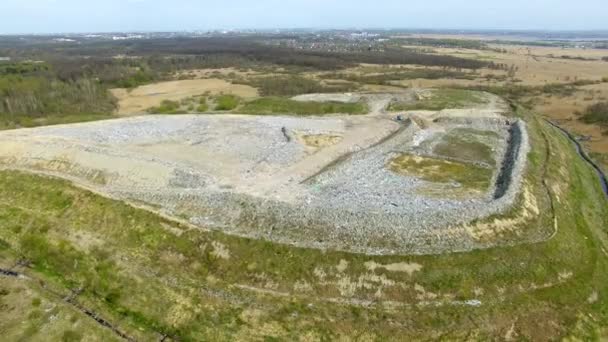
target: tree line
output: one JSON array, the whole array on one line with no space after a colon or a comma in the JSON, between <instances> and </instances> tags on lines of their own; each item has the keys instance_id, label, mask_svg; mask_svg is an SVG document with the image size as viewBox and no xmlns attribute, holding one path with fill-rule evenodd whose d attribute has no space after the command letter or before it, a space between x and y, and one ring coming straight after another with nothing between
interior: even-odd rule
<instances>
[{"instance_id":1,"label":"tree line","mask_svg":"<svg viewBox=\"0 0 608 342\"><path fill-rule=\"evenodd\" d=\"M16 122L22 117L37 118L53 115L110 114L116 107L116 101L107 89L118 87L129 88L171 78L177 70L235 67L261 69L279 66L294 73L303 70L336 71L363 63L382 64L412 64L463 69L475 69L489 67L501 67L488 62L456 57L426 54L406 49L392 48L382 51L336 52L296 50L284 47L268 46L261 37L174 38L120 41L88 41L60 44L47 41L24 42L16 37L0 37L0 56L10 57L11 61L0 61L0 120L5 123ZM256 82L264 95L291 95L296 93L351 90L351 85L328 87L297 77L286 79L261 78Z\"/></svg>"}]
</instances>

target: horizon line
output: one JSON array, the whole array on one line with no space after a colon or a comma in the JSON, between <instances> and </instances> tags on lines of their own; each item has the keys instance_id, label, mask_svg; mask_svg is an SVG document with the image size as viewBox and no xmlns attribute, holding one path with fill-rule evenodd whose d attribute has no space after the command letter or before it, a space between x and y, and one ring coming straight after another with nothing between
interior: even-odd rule
<instances>
[{"instance_id":1,"label":"horizon line","mask_svg":"<svg viewBox=\"0 0 608 342\"><path fill-rule=\"evenodd\" d=\"M596 29L560 29L520 28L445 28L403 27L363 27L346 26L342 27L287 27L265 28L220 28L198 29L194 28L181 30L122 30L80 31L48 32L31 32L9 33L0 33L0 36L42 36L65 35L103 34L132 33L142 33L146 34L161 33L186 33L226 31L231 32L248 31L259 32L282 31L292 31L296 30L317 31L397 31L401 30L416 33L422 32L455 33L461 32L466 33L483 33L487 32L504 33L587 33L604 34L608 35L608 28Z\"/></svg>"}]
</instances>

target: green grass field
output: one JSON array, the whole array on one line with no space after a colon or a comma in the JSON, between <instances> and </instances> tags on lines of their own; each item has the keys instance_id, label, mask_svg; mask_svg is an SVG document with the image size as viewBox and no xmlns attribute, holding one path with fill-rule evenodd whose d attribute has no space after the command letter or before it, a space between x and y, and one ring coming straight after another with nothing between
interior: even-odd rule
<instances>
[{"instance_id":1,"label":"green grass field","mask_svg":"<svg viewBox=\"0 0 608 342\"><path fill-rule=\"evenodd\" d=\"M103 120L117 118L117 117L111 114L79 114L77 115L61 115L35 118L24 116L4 120L0 117L0 130L23 128L27 128L52 125L65 124Z\"/></svg>"},{"instance_id":2,"label":"green grass field","mask_svg":"<svg viewBox=\"0 0 608 342\"><path fill-rule=\"evenodd\" d=\"M152 107L146 110L150 114L183 114L186 112L185 111L181 109L181 106L179 102L175 101L167 100L163 100L159 106L157 107Z\"/></svg>"},{"instance_id":3,"label":"green grass field","mask_svg":"<svg viewBox=\"0 0 608 342\"><path fill-rule=\"evenodd\" d=\"M465 108L478 105L485 104L486 100L482 93L475 91L460 89L439 88L433 90L431 96L414 102L392 102L387 110L392 111L425 110L432 110L436 111L448 108L456 109Z\"/></svg>"},{"instance_id":4,"label":"green grass field","mask_svg":"<svg viewBox=\"0 0 608 342\"><path fill-rule=\"evenodd\" d=\"M310 102L296 101L285 98L275 97L267 97L251 101L245 104L238 112L246 114L256 114L260 115L275 114L310 115L320 115L340 113L343 114L365 114L369 111L367 105L361 102L355 103L325 102Z\"/></svg>"},{"instance_id":5,"label":"green grass field","mask_svg":"<svg viewBox=\"0 0 608 342\"><path fill-rule=\"evenodd\" d=\"M430 182L441 183L447 183L456 182L463 188L480 191L486 191L489 187L491 183L493 171L492 169L464 163L439 159L420 157L407 154L402 154L389 162L389 169L396 173L419 178Z\"/></svg>"},{"instance_id":6,"label":"green grass field","mask_svg":"<svg viewBox=\"0 0 608 342\"><path fill-rule=\"evenodd\" d=\"M489 131L480 131L472 129L461 128L457 128L442 136L441 140L435 147L433 152L439 156L448 158L457 159L467 162L477 163L480 162L491 166L495 166L496 162L492 147L498 137L496 133Z\"/></svg>"},{"instance_id":7,"label":"green grass field","mask_svg":"<svg viewBox=\"0 0 608 342\"><path fill-rule=\"evenodd\" d=\"M215 106L215 110L222 111L226 111L235 109L239 104L241 100L238 96L229 94L225 95L221 95L216 97L215 100L216 104Z\"/></svg>"}]
</instances>

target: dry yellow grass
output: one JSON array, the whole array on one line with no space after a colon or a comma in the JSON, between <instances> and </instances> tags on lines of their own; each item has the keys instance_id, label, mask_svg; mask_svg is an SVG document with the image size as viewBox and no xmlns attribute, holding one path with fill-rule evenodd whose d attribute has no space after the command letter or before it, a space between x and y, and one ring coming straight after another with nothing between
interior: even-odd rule
<instances>
[{"instance_id":1,"label":"dry yellow grass","mask_svg":"<svg viewBox=\"0 0 608 342\"><path fill-rule=\"evenodd\" d=\"M259 75L259 73L255 71L251 70L241 70L231 67L229 68L205 69L200 69L186 70L180 71L175 74L175 78L178 79L181 77L188 77L196 79L216 78L220 76L226 77L227 76L232 76L245 77L255 75Z\"/></svg>"},{"instance_id":2,"label":"dry yellow grass","mask_svg":"<svg viewBox=\"0 0 608 342\"><path fill-rule=\"evenodd\" d=\"M381 85L364 85L361 89L361 91L366 92L388 93L403 93L407 91L404 88L395 86Z\"/></svg>"},{"instance_id":3,"label":"dry yellow grass","mask_svg":"<svg viewBox=\"0 0 608 342\"><path fill-rule=\"evenodd\" d=\"M118 115L127 115L144 113L148 108L160 105L163 100L167 100L178 101L182 99L207 93L214 95L223 93L237 95L244 98L254 98L258 96L258 89L245 85L232 84L224 80L218 79L197 79L195 80L181 80L156 83L138 87L130 91L122 88L111 90L112 94L118 99L119 103Z\"/></svg>"},{"instance_id":4,"label":"dry yellow grass","mask_svg":"<svg viewBox=\"0 0 608 342\"><path fill-rule=\"evenodd\" d=\"M513 35L497 35L475 34L431 34L419 33L421 34L401 35L397 35L393 37L398 38L419 38L442 39L453 39L476 40L488 41L491 40L519 40L523 38L521 36Z\"/></svg>"},{"instance_id":5,"label":"dry yellow grass","mask_svg":"<svg viewBox=\"0 0 608 342\"><path fill-rule=\"evenodd\" d=\"M600 80L604 77L608 77L608 63L599 59L591 61L545 57L551 53L557 56L566 55L574 57L579 56L587 58L597 58L601 55L608 55L608 51L588 49L575 49L561 50L554 48L523 46L495 45L496 48L506 49L507 53L500 53L492 51L456 48L432 48L438 54L469 58L478 58L508 65L514 65L517 69L515 78L521 80L523 85L540 85L550 83L565 83L577 80ZM504 71L488 71L486 73L504 74Z\"/></svg>"},{"instance_id":6,"label":"dry yellow grass","mask_svg":"<svg viewBox=\"0 0 608 342\"><path fill-rule=\"evenodd\" d=\"M315 149L315 150L335 145L343 139L343 137L339 135L321 134L307 134L309 135L302 134L298 134L298 139L306 146Z\"/></svg>"},{"instance_id":7,"label":"dry yellow grass","mask_svg":"<svg viewBox=\"0 0 608 342\"><path fill-rule=\"evenodd\" d=\"M581 90L571 96L563 97L559 97L555 96L542 98L540 102L534 108L537 112L553 119L559 120L560 124L567 129L580 135L590 137L590 140L584 143L592 152L608 153L608 137L602 134L606 130L596 125L586 124L578 120L577 111L582 111L588 106L599 101L608 101L608 83L602 83L580 87Z\"/></svg>"},{"instance_id":8,"label":"dry yellow grass","mask_svg":"<svg viewBox=\"0 0 608 342\"><path fill-rule=\"evenodd\" d=\"M550 56L559 57L563 56L576 57L581 57L589 59L595 59L600 60L604 57L608 56L608 50L602 49L565 48L557 47L533 46L510 45L494 44L490 44L490 48L505 49L511 53L514 51L524 51L526 54L528 49L533 55L537 56L552 57Z\"/></svg>"}]
</instances>

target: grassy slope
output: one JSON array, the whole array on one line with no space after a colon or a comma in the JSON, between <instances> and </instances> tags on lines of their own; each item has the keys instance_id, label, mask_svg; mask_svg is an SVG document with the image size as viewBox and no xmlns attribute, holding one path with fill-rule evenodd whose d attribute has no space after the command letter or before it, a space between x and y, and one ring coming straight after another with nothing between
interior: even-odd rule
<instances>
[{"instance_id":1,"label":"grassy slope","mask_svg":"<svg viewBox=\"0 0 608 342\"><path fill-rule=\"evenodd\" d=\"M455 129L444 136L443 136L440 142L435 146L433 152L440 156L457 159L469 162L482 162L492 166L496 165L493 148L492 150L493 143L498 137L494 132L488 131L480 131L469 129Z\"/></svg>"},{"instance_id":2,"label":"grassy slope","mask_svg":"<svg viewBox=\"0 0 608 342\"><path fill-rule=\"evenodd\" d=\"M0 117L0 130L35 127L52 125L76 123L110 119L118 117L111 114L77 114L73 115L59 115L35 118L26 117L26 116L4 120Z\"/></svg>"},{"instance_id":3,"label":"grassy slope","mask_svg":"<svg viewBox=\"0 0 608 342\"><path fill-rule=\"evenodd\" d=\"M602 153L592 152L588 154L590 155L590 157L601 167L604 172L604 173L608 174L608 153Z\"/></svg>"},{"instance_id":4,"label":"grassy slope","mask_svg":"<svg viewBox=\"0 0 608 342\"><path fill-rule=\"evenodd\" d=\"M363 102L351 103L329 102L295 101L287 98L277 97L263 97L241 104L242 99L233 95L221 95L211 99L216 105L209 107L206 102L200 102L196 108L193 104L206 98L190 98L182 100L182 103L171 101L163 101L161 106L148 109L148 113L155 114L174 114L197 113L207 112L210 108L214 112L219 112L230 111L241 114L262 115L323 115L340 113L345 114L365 114L369 112L368 106Z\"/></svg>"},{"instance_id":5,"label":"grassy slope","mask_svg":"<svg viewBox=\"0 0 608 342\"><path fill-rule=\"evenodd\" d=\"M392 102L387 110L392 111L423 110L441 110L447 108L466 108L472 106L486 103L486 100L481 93L469 90L458 89L438 88L439 89L434 89L431 96L413 103L407 102Z\"/></svg>"},{"instance_id":6,"label":"grassy slope","mask_svg":"<svg viewBox=\"0 0 608 342\"><path fill-rule=\"evenodd\" d=\"M336 252L302 249L188 229L154 215L73 187L66 182L13 172L0 172L0 261L3 266L11 264L21 256L33 261L31 269L20 270L65 294L72 288L84 288L77 301L94 310L132 336L142 340L156 339L163 333L185 340L225 340L263 338L296 339L315 338L396 338L405 339L436 338L484 340L512 336L520 339L539 340L571 335L586 339L598 338L600 327L608 325L608 271L607 246L608 208L592 170L578 158L567 140L556 130L536 121L530 121L534 150L530 156L530 169L526 180L539 202L542 216L529 222L522 232L553 224L551 206L542 183L543 169L552 188L558 231L554 238L546 242L439 256L397 256L373 257ZM372 261L383 264L402 262L419 264L421 268L411 274L380 269L368 270L365 263ZM50 322L36 329L18 332L26 339L44 339L49 326L55 327L58 323ZM28 291L45 293L36 281L22 280ZM481 306L461 305L464 300L479 299ZM20 330L13 325L0 323L0 329ZM67 324L66 329L86 330L83 326Z\"/></svg>"},{"instance_id":7,"label":"grassy slope","mask_svg":"<svg viewBox=\"0 0 608 342\"><path fill-rule=\"evenodd\" d=\"M318 115L339 113L348 114L364 114L369 111L366 104L361 102L355 103L325 102L314 102L296 101L284 98L276 97L268 97L255 100L245 104L242 108L238 110L239 113L260 115L269 114L281 114L310 115Z\"/></svg>"}]
</instances>

